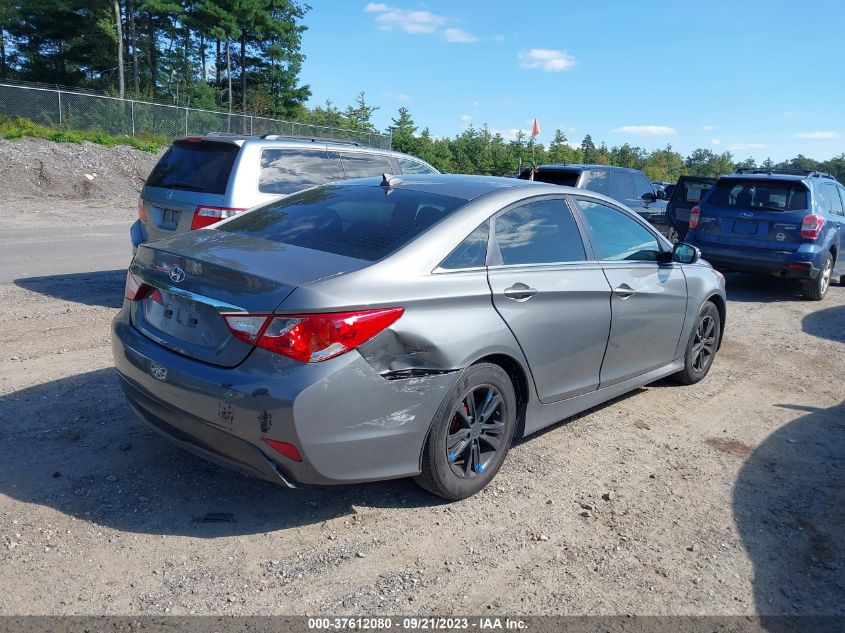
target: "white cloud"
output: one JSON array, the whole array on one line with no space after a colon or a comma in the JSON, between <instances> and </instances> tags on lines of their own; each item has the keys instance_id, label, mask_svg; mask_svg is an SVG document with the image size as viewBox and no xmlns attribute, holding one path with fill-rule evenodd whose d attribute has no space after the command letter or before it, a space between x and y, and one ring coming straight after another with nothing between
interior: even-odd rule
<instances>
[{"instance_id":1,"label":"white cloud","mask_svg":"<svg viewBox=\"0 0 845 633\"><path fill-rule=\"evenodd\" d=\"M767 144L763 143L755 142L750 143L733 143L728 147L732 150L738 151L750 149L762 149L767 147Z\"/></svg>"},{"instance_id":2,"label":"white cloud","mask_svg":"<svg viewBox=\"0 0 845 633\"><path fill-rule=\"evenodd\" d=\"M481 105L479 101L475 100L477 101L473 101L472 104L475 107L479 107Z\"/></svg>"},{"instance_id":3,"label":"white cloud","mask_svg":"<svg viewBox=\"0 0 845 633\"><path fill-rule=\"evenodd\" d=\"M635 125L631 126L624 126L614 129L613 131L627 134L645 136L669 136L674 135L678 132L674 128L666 126L656 125Z\"/></svg>"},{"instance_id":4,"label":"white cloud","mask_svg":"<svg viewBox=\"0 0 845 633\"><path fill-rule=\"evenodd\" d=\"M798 133L794 134L794 138L805 139L832 139L839 138L840 133L833 131L813 131L815 132Z\"/></svg>"},{"instance_id":5,"label":"white cloud","mask_svg":"<svg viewBox=\"0 0 845 633\"><path fill-rule=\"evenodd\" d=\"M572 68L576 62L575 58L563 51L551 49L545 49L535 48L528 51L520 51L518 55L518 59L522 68L531 69L538 69L548 72L558 72Z\"/></svg>"},{"instance_id":6,"label":"white cloud","mask_svg":"<svg viewBox=\"0 0 845 633\"><path fill-rule=\"evenodd\" d=\"M375 14L375 22L381 30L392 30L397 29L413 35L424 35L437 34L447 41L453 43L473 43L478 41L478 37L465 30L447 26L453 19L427 11L405 9L382 3L369 2L364 8L364 12Z\"/></svg>"},{"instance_id":7,"label":"white cloud","mask_svg":"<svg viewBox=\"0 0 845 633\"><path fill-rule=\"evenodd\" d=\"M460 123L462 127L467 127L472 124L473 117L470 115L466 114L462 114L460 117Z\"/></svg>"},{"instance_id":8,"label":"white cloud","mask_svg":"<svg viewBox=\"0 0 845 633\"><path fill-rule=\"evenodd\" d=\"M473 34L463 30L455 28L448 28L443 31L443 36L446 41L454 43L473 43L478 41L478 38Z\"/></svg>"},{"instance_id":9,"label":"white cloud","mask_svg":"<svg viewBox=\"0 0 845 633\"><path fill-rule=\"evenodd\" d=\"M489 132L493 135L500 134L505 140L515 140L519 134L521 132L526 138L530 136L530 131L525 129L519 128L513 128L509 129L490 129Z\"/></svg>"},{"instance_id":10,"label":"white cloud","mask_svg":"<svg viewBox=\"0 0 845 633\"><path fill-rule=\"evenodd\" d=\"M717 129L717 127L713 125L703 125L701 129L705 131L713 131Z\"/></svg>"},{"instance_id":11,"label":"white cloud","mask_svg":"<svg viewBox=\"0 0 845 633\"><path fill-rule=\"evenodd\" d=\"M375 19L380 28L386 30L400 29L411 34L425 34L432 33L447 22L447 18L425 11L414 11L390 6L384 3L370 3L365 6L364 12L377 14Z\"/></svg>"},{"instance_id":12,"label":"white cloud","mask_svg":"<svg viewBox=\"0 0 845 633\"><path fill-rule=\"evenodd\" d=\"M711 142L712 145L717 146L721 145L722 143L723 142L719 139L712 139Z\"/></svg>"},{"instance_id":13,"label":"white cloud","mask_svg":"<svg viewBox=\"0 0 845 633\"><path fill-rule=\"evenodd\" d=\"M411 97L409 95L402 93L385 92L381 94L386 98L405 102L411 100Z\"/></svg>"}]
</instances>

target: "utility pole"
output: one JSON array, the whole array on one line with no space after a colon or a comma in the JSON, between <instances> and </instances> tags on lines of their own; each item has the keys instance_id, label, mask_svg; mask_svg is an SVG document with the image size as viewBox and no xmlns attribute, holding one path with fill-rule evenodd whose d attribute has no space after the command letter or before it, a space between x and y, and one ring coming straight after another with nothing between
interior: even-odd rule
<instances>
[{"instance_id":1,"label":"utility pole","mask_svg":"<svg viewBox=\"0 0 845 633\"><path fill-rule=\"evenodd\" d=\"M119 2L119 0L114 0L114 5L116 21L118 45L118 66L119 88L119 95L120 99L124 99L124 74L123 51L123 38L121 12Z\"/></svg>"}]
</instances>

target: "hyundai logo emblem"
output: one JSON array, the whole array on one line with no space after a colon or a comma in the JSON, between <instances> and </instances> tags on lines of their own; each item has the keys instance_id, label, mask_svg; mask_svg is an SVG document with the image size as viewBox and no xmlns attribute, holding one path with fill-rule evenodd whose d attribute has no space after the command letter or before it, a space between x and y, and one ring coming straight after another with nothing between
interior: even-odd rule
<instances>
[{"instance_id":1,"label":"hyundai logo emblem","mask_svg":"<svg viewBox=\"0 0 845 633\"><path fill-rule=\"evenodd\" d=\"M181 283L185 278L185 270L178 266L172 266L169 271L169 276L171 280L175 283Z\"/></svg>"}]
</instances>

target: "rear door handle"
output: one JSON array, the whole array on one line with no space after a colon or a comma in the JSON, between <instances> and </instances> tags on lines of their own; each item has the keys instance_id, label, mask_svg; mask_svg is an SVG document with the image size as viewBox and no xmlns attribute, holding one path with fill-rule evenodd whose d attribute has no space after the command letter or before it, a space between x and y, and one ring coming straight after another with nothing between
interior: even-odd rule
<instances>
[{"instance_id":1,"label":"rear door handle","mask_svg":"<svg viewBox=\"0 0 845 633\"><path fill-rule=\"evenodd\" d=\"M624 283L616 288L612 291L623 300L628 298L636 293L636 290L631 287L627 284Z\"/></svg>"},{"instance_id":2,"label":"rear door handle","mask_svg":"<svg viewBox=\"0 0 845 633\"><path fill-rule=\"evenodd\" d=\"M512 286L504 290L505 297L519 302L526 301L538 293L538 290L523 283L517 283Z\"/></svg>"}]
</instances>

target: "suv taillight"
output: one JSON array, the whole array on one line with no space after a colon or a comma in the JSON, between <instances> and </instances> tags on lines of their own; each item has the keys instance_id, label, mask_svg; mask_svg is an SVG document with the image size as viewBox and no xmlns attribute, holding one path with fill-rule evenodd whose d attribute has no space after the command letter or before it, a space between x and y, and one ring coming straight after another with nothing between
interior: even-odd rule
<instances>
[{"instance_id":1,"label":"suv taillight","mask_svg":"<svg viewBox=\"0 0 845 633\"><path fill-rule=\"evenodd\" d=\"M701 211L699 206L695 206L690 210L689 224L689 228L692 229L696 228L699 224L700 212Z\"/></svg>"},{"instance_id":2,"label":"suv taillight","mask_svg":"<svg viewBox=\"0 0 845 633\"><path fill-rule=\"evenodd\" d=\"M358 347L391 325L402 316L405 308L385 308L381 309L337 313L292 315L288 316L235 314L225 315L227 325L234 336L240 340L303 362L320 362L334 357Z\"/></svg>"},{"instance_id":3,"label":"suv taillight","mask_svg":"<svg viewBox=\"0 0 845 633\"><path fill-rule=\"evenodd\" d=\"M195 210L192 219L191 230L203 228L208 226L246 210L243 208L216 207L211 206L198 205Z\"/></svg>"},{"instance_id":4,"label":"suv taillight","mask_svg":"<svg viewBox=\"0 0 845 633\"><path fill-rule=\"evenodd\" d=\"M823 216L815 214L808 214L803 219L800 231L802 237L805 238L814 240L818 238L825 221Z\"/></svg>"},{"instance_id":5,"label":"suv taillight","mask_svg":"<svg viewBox=\"0 0 845 633\"><path fill-rule=\"evenodd\" d=\"M138 217L140 221L147 222L148 220L148 215L145 203L143 199L139 197L138 204Z\"/></svg>"}]
</instances>

